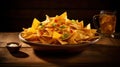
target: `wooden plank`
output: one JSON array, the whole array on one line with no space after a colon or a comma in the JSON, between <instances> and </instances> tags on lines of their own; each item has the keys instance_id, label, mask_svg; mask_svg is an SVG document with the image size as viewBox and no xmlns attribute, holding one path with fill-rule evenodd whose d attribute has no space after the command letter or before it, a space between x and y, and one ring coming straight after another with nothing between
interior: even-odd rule
<instances>
[{"instance_id":1,"label":"wooden plank","mask_svg":"<svg viewBox=\"0 0 120 67\"><path fill-rule=\"evenodd\" d=\"M21 47L30 47L30 46L20 41L18 36L20 32L13 32L15 33L11 32L0 32L0 39L1 37L0 42L0 47L6 47L7 43L12 42L17 42L23 46Z\"/></svg>"},{"instance_id":2,"label":"wooden plank","mask_svg":"<svg viewBox=\"0 0 120 67\"><path fill-rule=\"evenodd\" d=\"M30 47L25 47L26 45L24 44L18 53L11 53L6 49L8 48L4 47L4 46L7 45L2 43L6 43L11 41L20 42L17 37L19 32L1 32L0 35L0 41L1 39L0 44L0 66L7 66L7 67L11 66L15 67L16 66L21 66L25 67L27 66L29 67L40 66L42 65L44 67L48 66L52 66L53 67L53 66L57 67L62 66L73 66L75 67L76 65L85 66L96 65L96 66L100 64L104 65L104 64L108 66L108 65L119 64L120 62L120 52L119 54L120 48L119 40L115 40L115 39L111 41L109 38L104 38L100 40L97 44L93 44L89 47L86 48L86 49L79 53L72 53L68 54L63 52L64 53L52 53L49 51L50 52L39 51L35 51ZM3 45L5 45L1 47L1 44Z\"/></svg>"}]
</instances>

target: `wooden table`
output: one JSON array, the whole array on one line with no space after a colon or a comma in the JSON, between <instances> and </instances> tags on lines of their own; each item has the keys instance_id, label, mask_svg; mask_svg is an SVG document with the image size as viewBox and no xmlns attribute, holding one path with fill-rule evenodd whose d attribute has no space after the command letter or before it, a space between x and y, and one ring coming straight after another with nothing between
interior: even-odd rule
<instances>
[{"instance_id":1,"label":"wooden table","mask_svg":"<svg viewBox=\"0 0 120 67\"><path fill-rule=\"evenodd\" d=\"M38 54L28 45L22 42L18 39L18 36L19 32L0 32L0 67L5 66L9 67L10 66L17 67L15 66L30 67L59 67L64 66L64 67L68 66L66 67L84 66L106 66L119 65L120 61L120 39L103 38L98 41L97 43L93 44L89 47L84 50L84 51L77 53L65 54L63 53L58 55L58 53L54 54L46 54L43 52L42 52ZM21 44L22 46L22 47L18 53L10 53L6 47L6 43L8 43L9 42L17 42Z\"/></svg>"}]
</instances>

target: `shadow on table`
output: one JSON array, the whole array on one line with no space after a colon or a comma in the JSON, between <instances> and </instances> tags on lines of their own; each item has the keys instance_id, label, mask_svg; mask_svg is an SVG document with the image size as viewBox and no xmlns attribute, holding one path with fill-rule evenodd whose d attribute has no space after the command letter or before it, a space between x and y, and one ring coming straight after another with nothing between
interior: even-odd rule
<instances>
[{"instance_id":1,"label":"shadow on table","mask_svg":"<svg viewBox=\"0 0 120 67\"><path fill-rule=\"evenodd\" d=\"M85 50L84 50L80 52L75 52L71 53L63 51L52 51L54 52L50 51L49 52L47 51L38 51L34 50L35 55L41 59L42 59L50 63L57 64L55 65L62 66L74 66L72 67L79 66L90 66L88 65L94 66L94 65L98 66L100 63L101 67L102 65L105 66L103 65L107 66L111 66L112 64L115 65L117 61L118 63L120 58L119 50L120 52L120 47L116 46L106 46L98 44L99 45L93 44L95 45L92 45ZM83 59L83 62L92 61L92 60L94 61L96 60L101 62L99 63L82 63L82 61Z\"/></svg>"},{"instance_id":2,"label":"shadow on table","mask_svg":"<svg viewBox=\"0 0 120 67\"><path fill-rule=\"evenodd\" d=\"M12 56L19 58L25 58L30 56L26 53L21 51L17 51L19 52L9 52L13 55Z\"/></svg>"},{"instance_id":3,"label":"shadow on table","mask_svg":"<svg viewBox=\"0 0 120 67\"><path fill-rule=\"evenodd\" d=\"M77 56L82 53L82 51L74 52L60 51L40 51L34 50L34 54L39 58L44 60L50 63L60 66L67 66L74 65L74 63L71 63L73 58L75 58Z\"/></svg>"},{"instance_id":4,"label":"shadow on table","mask_svg":"<svg viewBox=\"0 0 120 67\"><path fill-rule=\"evenodd\" d=\"M43 57L52 58L60 58L60 59L64 58L68 58L73 57L81 53L83 51L77 52L69 52L62 50L64 51L40 51L34 50L35 55L39 57Z\"/></svg>"}]
</instances>

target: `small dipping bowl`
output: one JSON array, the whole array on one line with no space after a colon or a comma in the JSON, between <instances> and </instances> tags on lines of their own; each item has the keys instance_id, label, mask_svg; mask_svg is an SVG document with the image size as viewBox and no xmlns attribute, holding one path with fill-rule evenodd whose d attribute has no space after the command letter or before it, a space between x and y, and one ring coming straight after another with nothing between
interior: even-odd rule
<instances>
[{"instance_id":1,"label":"small dipping bowl","mask_svg":"<svg viewBox=\"0 0 120 67\"><path fill-rule=\"evenodd\" d=\"M21 45L19 43L15 42L9 42L9 44L8 42L6 46L7 48L11 53L15 53L18 52L21 47Z\"/></svg>"}]
</instances>

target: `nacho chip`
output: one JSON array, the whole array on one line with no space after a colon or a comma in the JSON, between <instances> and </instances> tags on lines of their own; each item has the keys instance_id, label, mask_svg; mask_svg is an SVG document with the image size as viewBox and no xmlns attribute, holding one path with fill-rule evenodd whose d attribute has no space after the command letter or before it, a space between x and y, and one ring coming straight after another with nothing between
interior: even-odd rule
<instances>
[{"instance_id":1,"label":"nacho chip","mask_svg":"<svg viewBox=\"0 0 120 67\"><path fill-rule=\"evenodd\" d=\"M23 30L25 30L21 33L23 33L22 36L26 39L32 41L36 41L36 40L40 42L40 43L47 44L59 44L63 45L68 44L78 44L84 42L88 42L93 39L97 38L98 37L94 34L98 33L96 31L98 30L94 29L91 29L91 27L90 23L88 24L84 27L84 22L82 19L80 22L77 20L71 20L67 18L67 12L64 12L64 13L60 15L56 15L55 17L48 17L50 16L46 15L46 20L41 22L35 18L34 19L31 27L27 28L28 29L24 28Z\"/></svg>"}]
</instances>

